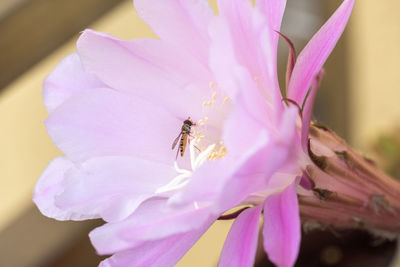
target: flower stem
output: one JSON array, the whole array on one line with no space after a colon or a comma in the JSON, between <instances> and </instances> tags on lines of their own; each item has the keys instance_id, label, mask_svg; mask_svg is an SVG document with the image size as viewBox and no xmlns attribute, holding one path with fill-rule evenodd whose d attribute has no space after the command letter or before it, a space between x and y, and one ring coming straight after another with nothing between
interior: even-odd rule
<instances>
[{"instance_id":1,"label":"flower stem","mask_svg":"<svg viewBox=\"0 0 400 267\"><path fill-rule=\"evenodd\" d=\"M309 153L312 163L307 166L303 176L310 185L309 190L299 190L300 213L305 226L331 226L337 228L350 228L365 229L377 234L388 237L395 237L400 231L400 183L387 175L382 171L370 160L359 155L337 135L325 127L312 124L310 128Z\"/></svg>"}]
</instances>

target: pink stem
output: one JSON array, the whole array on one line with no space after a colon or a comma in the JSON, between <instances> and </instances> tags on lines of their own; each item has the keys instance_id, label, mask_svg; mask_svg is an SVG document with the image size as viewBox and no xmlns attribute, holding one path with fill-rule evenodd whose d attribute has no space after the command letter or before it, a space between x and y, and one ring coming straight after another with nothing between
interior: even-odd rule
<instances>
[{"instance_id":1,"label":"pink stem","mask_svg":"<svg viewBox=\"0 0 400 267\"><path fill-rule=\"evenodd\" d=\"M307 225L322 225L340 228L353 228L364 229L387 236L393 237L400 232L400 183L387 175L369 160L359 155L334 133L325 127L312 124L310 128L308 151L313 164L308 165L305 171L305 175L312 184L312 190L299 190L300 211L303 223Z\"/></svg>"}]
</instances>

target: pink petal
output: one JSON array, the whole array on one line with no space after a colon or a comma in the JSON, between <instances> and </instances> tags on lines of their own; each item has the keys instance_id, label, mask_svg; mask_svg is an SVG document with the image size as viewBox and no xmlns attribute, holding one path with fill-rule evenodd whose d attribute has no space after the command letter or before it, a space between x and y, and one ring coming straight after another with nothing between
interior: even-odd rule
<instances>
[{"instance_id":1,"label":"pink petal","mask_svg":"<svg viewBox=\"0 0 400 267\"><path fill-rule=\"evenodd\" d=\"M316 96L317 90L320 85L322 79L325 74L325 72L322 68L317 75L313 78L309 94L304 105L302 113L302 142L303 150L306 151L307 147L308 140L308 136L310 124L312 117L312 111Z\"/></svg>"},{"instance_id":2,"label":"pink petal","mask_svg":"<svg viewBox=\"0 0 400 267\"><path fill-rule=\"evenodd\" d=\"M262 75L261 74L259 63L256 59L260 51L258 35L264 27L268 27L270 25L265 24L265 20L261 14L257 14L250 1L234 0L219 0L218 5L220 16L224 18L227 22L232 40L232 44L234 48L239 64L246 67L250 72L253 77Z\"/></svg>"},{"instance_id":3,"label":"pink petal","mask_svg":"<svg viewBox=\"0 0 400 267\"><path fill-rule=\"evenodd\" d=\"M104 87L104 84L95 76L84 69L79 57L75 52L62 60L51 74L45 79L43 86L43 93L44 103L47 109L50 113L56 109L60 105L73 95L85 89Z\"/></svg>"},{"instance_id":4,"label":"pink petal","mask_svg":"<svg viewBox=\"0 0 400 267\"><path fill-rule=\"evenodd\" d=\"M217 201L219 210L224 211L238 204L247 198L251 194L263 188L268 188L269 181L275 173L284 170L296 173L300 171L297 166L298 156L298 152L301 148L299 138L296 134L296 128L297 108L291 108L285 112L283 119L278 129L279 137L269 136L263 139L262 135L258 138L259 142L258 147L248 147L248 153L243 155L243 158L237 161L235 171L222 187ZM247 130L239 130L244 133L242 138L247 139L245 132ZM270 189L281 189L274 187Z\"/></svg>"},{"instance_id":5,"label":"pink petal","mask_svg":"<svg viewBox=\"0 0 400 267\"><path fill-rule=\"evenodd\" d=\"M229 119L225 132L224 141L228 148L229 153L221 160L210 162L195 171L189 182L182 192L173 196L169 201L175 205L183 205L198 202L202 202L213 203L213 213L216 214L223 212L239 204L251 194L263 188L267 187L269 180L273 174L283 168L291 169L290 171L298 172L297 167L297 151L301 150L299 137L295 134L297 130L296 121L299 112L294 107L286 111L278 131L280 134L278 139L271 139L271 134L258 128L256 124L251 124L252 120L246 117L247 113L238 113L235 118ZM273 186L271 194L274 190L281 191L280 186ZM241 147L242 140L250 141Z\"/></svg>"},{"instance_id":6,"label":"pink petal","mask_svg":"<svg viewBox=\"0 0 400 267\"><path fill-rule=\"evenodd\" d=\"M159 187L168 183L177 174L172 166L161 163L149 161L137 158L115 156L90 159L83 163L76 169L69 172L63 184L64 190L56 199L56 205L64 210L80 214L96 215L102 218L106 221L114 221L123 219L130 215L143 201L153 196Z\"/></svg>"},{"instance_id":7,"label":"pink petal","mask_svg":"<svg viewBox=\"0 0 400 267\"><path fill-rule=\"evenodd\" d=\"M256 7L257 7L264 13L267 18L269 18L269 24L274 31L280 31L281 24L286 4L286 0L257 0L255 1ZM271 38L274 48L275 54L276 52L279 36L273 32L271 32Z\"/></svg>"},{"instance_id":8,"label":"pink petal","mask_svg":"<svg viewBox=\"0 0 400 267\"><path fill-rule=\"evenodd\" d=\"M199 229L205 224L211 221L209 206L199 207L194 205L179 209L171 209L166 204L166 200L162 199L152 199L145 202L128 218L119 222L108 223L100 227L93 230L90 234L91 241L100 254L109 254L124 250L141 246L150 241L162 239L176 234L180 234Z\"/></svg>"},{"instance_id":9,"label":"pink petal","mask_svg":"<svg viewBox=\"0 0 400 267\"><path fill-rule=\"evenodd\" d=\"M83 161L91 157L117 155L124 156L131 156L168 163L172 165L175 159L175 153L171 149L171 144L178 134L184 120L189 116L196 117L189 113L184 113L181 118L176 118L161 106L146 101L137 97L132 97L107 88L98 88L94 90L85 90L72 97L55 111L46 121L46 126L49 134L57 146L74 161Z\"/></svg>"},{"instance_id":10,"label":"pink petal","mask_svg":"<svg viewBox=\"0 0 400 267\"><path fill-rule=\"evenodd\" d=\"M176 205L185 205L196 201L214 203L213 213L217 214L225 211L240 203L248 197L248 195L265 187L270 177L281 168L294 165L290 168L296 168L298 151L301 151L300 138L297 134L297 127L296 120L298 116L298 110L294 107L287 109L283 112L281 120L277 125L267 119L268 109L267 105L254 86L249 82L245 72L241 72L237 69L231 73L237 78L236 85L242 87L238 93L229 116L225 121L223 139L229 153L222 159L214 162L210 162L195 171L188 184L183 191L170 198L170 203ZM294 169L294 173L299 171Z\"/></svg>"},{"instance_id":11,"label":"pink petal","mask_svg":"<svg viewBox=\"0 0 400 267\"><path fill-rule=\"evenodd\" d=\"M238 96L233 100L234 104L228 118L226 120L223 131L224 133L222 139L228 150L228 155L221 160L208 162L195 171L188 184L182 192L171 198L170 203L179 204L186 204L195 201L202 201L213 202L225 190L230 190L232 184L226 181L236 174L249 159L261 149L265 148L268 144L270 140L269 132L265 129L268 125L268 107L251 80L245 71L241 72L237 68L237 73L234 69L230 76L237 80L234 84L239 86L241 92L235 92ZM235 203L226 202L224 206L233 204L227 208L229 209L236 204L236 201L241 201L240 197L239 199L235 199ZM255 159L261 166L266 167L265 162ZM249 175L255 173L260 174L258 170L250 170ZM247 181L246 185L254 185L255 188L259 185ZM266 179L261 179L262 184L266 183ZM235 198L236 194L232 194L232 198ZM223 210L218 209L217 213ZM248 141L243 142L244 139Z\"/></svg>"},{"instance_id":12,"label":"pink petal","mask_svg":"<svg viewBox=\"0 0 400 267\"><path fill-rule=\"evenodd\" d=\"M129 249L124 251L118 252L111 257L101 262L100 267L131 267L170 266L174 266L195 243L208 228L212 224L209 222L197 230L191 231L186 233L169 236L165 238L153 241L146 241L140 246L133 249Z\"/></svg>"},{"instance_id":13,"label":"pink petal","mask_svg":"<svg viewBox=\"0 0 400 267\"><path fill-rule=\"evenodd\" d=\"M284 12L286 4L286 0L256 0L255 5L265 16L269 20L268 24L270 28L265 34L268 34L269 38L268 39L271 44L270 52L266 52L269 56L269 60L274 68L272 75L272 77L275 88L279 88L278 79L276 70L277 66L277 49L279 37L276 31L280 31L282 19ZM279 92L275 92L276 96L276 101L279 101L281 97ZM261 45L266 50L268 46L265 43ZM278 106L278 107L280 111L280 106Z\"/></svg>"},{"instance_id":14,"label":"pink petal","mask_svg":"<svg viewBox=\"0 0 400 267\"><path fill-rule=\"evenodd\" d=\"M265 147L268 140L263 132L256 140L252 140L253 143L246 154L239 158L229 154L220 160L207 162L194 172L188 183L182 191L170 198L169 203L176 206L183 206L192 204L197 202L204 203L213 203L213 214L219 214L235 206L241 202L254 187L258 188L266 184L263 174L257 173L258 169L254 171L245 169L250 172L243 175L241 173L235 174L240 171L244 161L246 163L249 157L258 152L261 148ZM241 190L237 190L241 185ZM247 183L243 183L245 179Z\"/></svg>"},{"instance_id":15,"label":"pink petal","mask_svg":"<svg viewBox=\"0 0 400 267\"><path fill-rule=\"evenodd\" d=\"M202 102L209 98L211 94L209 87L211 76L210 72L199 63L195 58L176 47L171 46L159 40L149 39L139 39L128 41L123 41L106 34L90 30L86 30L79 39L77 45L78 52L85 67L96 75L111 88L145 98L150 101L157 102L178 115L186 114L188 110L202 112Z\"/></svg>"},{"instance_id":16,"label":"pink petal","mask_svg":"<svg viewBox=\"0 0 400 267\"><path fill-rule=\"evenodd\" d=\"M232 0L219 0L218 5L220 16L226 20L227 22L232 39L232 44L235 50L236 55L240 64L246 67L250 71L252 75L260 75L258 68L257 63L254 59L257 49L259 51L257 39L255 32L260 30L255 28L260 25L255 25L253 21L255 15L254 13L254 9L250 1Z\"/></svg>"},{"instance_id":17,"label":"pink petal","mask_svg":"<svg viewBox=\"0 0 400 267\"><path fill-rule=\"evenodd\" d=\"M331 17L313 37L303 50L298 57L295 67L294 67L288 90L288 97L294 100L300 105L302 105L305 96L311 84L313 78L320 70L339 39L346 25L352 10L354 4L354 0L344 0L341 5Z\"/></svg>"},{"instance_id":18,"label":"pink petal","mask_svg":"<svg viewBox=\"0 0 400 267\"><path fill-rule=\"evenodd\" d=\"M257 247L259 227L259 220L262 208L262 205L245 210L239 216L234 222L230 230L224 245L221 255L219 265L221 267L225 266L232 267L238 266L242 267L247 266L253 266L255 259L255 255Z\"/></svg>"},{"instance_id":19,"label":"pink petal","mask_svg":"<svg viewBox=\"0 0 400 267\"><path fill-rule=\"evenodd\" d=\"M240 157L244 155L244 153L251 153L253 145L257 149L262 148L261 144L266 145L270 140L271 136L265 125L262 121L257 121L258 113L256 118L252 116L255 111L250 107L248 108L238 103L233 107L229 117L227 119L224 126L224 133L223 137L224 143L229 149L229 153L236 157ZM244 98L239 100L244 104ZM244 139L249 141L247 142L243 142ZM260 142L256 141L260 139ZM259 145L255 144L259 143Z\"/></svg>"},{"instance_id":20,"label":"pink petal","mask_svg":"<svg viewBox=\"0 0 400 267\"><path fill-rule=\"evenodd\" d=\"M187 51L194 56L206 66L208 61L208 51L209 41L207 31L209 21L214 15L207 0L165 0L161 1L157 0L134 0L134 5L138 14L153 30L160 39L172 44L183 51Z\"/></svg>"},{"instance_id":21,"label":"pink petal","mask_svg":"<svg viewBox=\"0 0 400 267\"><path fill-rule=\"evenodd\" d=\"M222 88L224 88L224 92L231 98L234 98L236 94L239 89L234 80L232 73L234 72L234 68L239 68L238 62L236 58L233 43L232 37L229 31L226 21L218 17L214 19L211 23L210 28L210 34L212 42L210 48L210 66L215 76L217 84Z\"/></svg>"},{"instance_id":22,"label":"pink petal","mask_svg":"<svg viewBox=\"0 0 400 267\"><path fill-rule=\"evenodd\" d=\"M218 3L220 14L227 22L232 40L232 44L238 63L246 68L249 72L251 77L257 81L263 95L274 107L275 105L278 113L282 107L281 96L277 80L276 65L276 41L277 35L271 27L269 19L261 11L258 6L253 7L250 1L234 0L220 0ZM271 36L275 37L274 41Z\"/></svg>"},{"instance_id":23,"label":"pink petal","mask_svg":"<svg viewBox=\"0 0 400 267\"><path fill-rule=\"evenodd\" d=\"M264 205L264 222L263 226L264 248L267 253L270 260L279 267L289 267L294 265L298 254L301 235L301 230L297 197L296 192L296 183L293 183L280 194L273 195L267 198Z\"/></svg>"},{"instance_id":24,"label":"pink petal","mask_svg":"<svg viewBox=\"0 0 400 267\"><path fill-rule=\"evenodd\" d=\"M64 157L58 157L53 160L48 166L43 173L39 179L35 187L34 191L33 200L43 215L59 220L84 220L98 217L91 214L84 214L73 212L69 210L64 210L55 205L55 199L58 195L62 193L64 189L62 185L63 180L65 175L70 169L74 168L73 163Z\"/></svg>"},{"instance_id":25,"label":"pink petal","mask_svg":"<svg viewBox=\"0 0 400 267\"><path fill-rule=\"evenodd\" d=\"M260 83L254 80L249 71L238 63L233 46L232 47L233 42L227 23L222 19L215 19L210 28L210 32L212 39L212 44L210 50L210 64L218 83L224 90L227 95L232 99L234 103L239 102L244 102L239 104L243 106L246 111L262 124L267 124L266 120L273 124L274 122L276 110L266 101L265 96L258 86ZM279 100L280 104L281 106L281 100Z\"/></svg>"},{"instance_id":26,"label":"pink petal","mask_svg":"<svg viewBox=\"0 0 400 267\"><path fill-rule=\"evenodd\" d=\"M239 89L234 100L235 105L234 105L232 113L237 115L231 115L230 118L235 118L235 120L240 120L236 117L242 117L240 121L232 122L234 123L233 127L237 127L238 123L251 123L249 124L257 123L259 129L269 129L275 127L278 123L275 116L276 111L265 99L260 91L257 87L257 82L254 81L246 70L242 68L236 68L231 75L235 80L235 83ZM234 129L224 129L225 133L230 134L229 131ZM226 128L230 123L229 122L225 124ZM236 145L239 143L237 142L231 145ZM246 132L250 132L250 130Z\"/></svg>"}]
</instances>

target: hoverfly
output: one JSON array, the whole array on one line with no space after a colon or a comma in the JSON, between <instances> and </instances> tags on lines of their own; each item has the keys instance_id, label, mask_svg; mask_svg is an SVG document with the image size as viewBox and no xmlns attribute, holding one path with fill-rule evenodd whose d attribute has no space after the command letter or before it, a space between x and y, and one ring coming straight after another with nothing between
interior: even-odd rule
<instances>
[{"instance_id":1,"label":"hoverfly","mask_svg":"<svg viewBox=\"0 0 400 267\"><path fill-rule=\"evenodd\" d=\"M190 136L191 131L191 127L197 125L192 121L191 120L189 116L183 123L181 130L178 136L174 141L172 145L172 150L173 150L178 142L178 140L180 140L179 145L179 149L177 150L176 159L178 156L180 150L181 157L183 157L186 147L186 146L189 141L190 144L190 139L187 137Z\"/></svg>"}]
</instances>

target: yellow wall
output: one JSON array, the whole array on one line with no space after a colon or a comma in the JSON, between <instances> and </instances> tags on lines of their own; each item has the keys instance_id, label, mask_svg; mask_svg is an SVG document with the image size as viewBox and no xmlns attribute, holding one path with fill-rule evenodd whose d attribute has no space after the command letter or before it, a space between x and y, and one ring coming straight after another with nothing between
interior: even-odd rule
<instances>
[{"instance_id":1,"label":"yellow wall","mask_svg":"<svg viewBox=\"0 0 400 267\"><path fill-rule=\"evenodd\" d=\"M350 95L351 99L350 114L352 123L350 131L353 143L358 147L366 147L381 132L392 129L394 125L400 123L400 18L399 14L400 6L400 1L394 0L377 1L373 0L360 0L356 3L348 29L349 45L348 54L350 66Z\"/></svg>"}]
</instances>

